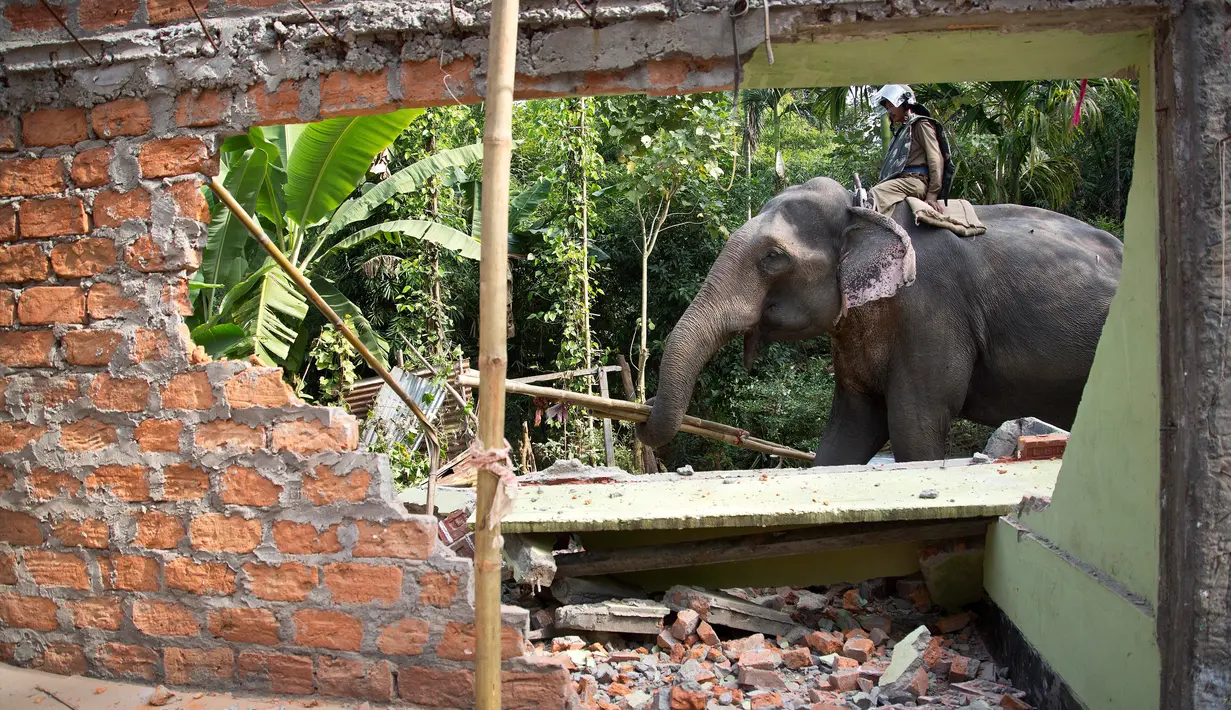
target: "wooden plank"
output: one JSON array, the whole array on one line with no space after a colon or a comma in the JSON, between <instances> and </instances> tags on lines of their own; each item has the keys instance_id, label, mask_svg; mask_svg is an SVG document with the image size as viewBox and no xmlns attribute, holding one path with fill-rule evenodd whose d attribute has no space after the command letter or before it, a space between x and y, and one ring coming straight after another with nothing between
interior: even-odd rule
<instances>
[{"instance_id":1,"label":"wooden plank","mask_svg":"<svg viewBox=\"0 0 1231 710\"><path fill-rule=\"evenodd\" d=\"M615 462L613 440L613 433L612 422L610 418L604 416L603 421L603 437L605 456L605 462L608 467L615 467ZM607 373L613 370L619 370L618 366L602 368L598 376L599 383L600 395L605 399L610 399Z\"/></svg>"},{"instance_id":2,"label":"wooden plank","mask_svg":"<svg viewBox=\"0 0 1231 710\"><path fill-rule=\"evenodd\" d=\"M979 518L971 520L943 522L862 523L814 528L777 533L767 533L695 542L565 554L556 556L556 578L617 574L651 570L670 569L755 559L786 556L902 542L938 540L986 534L987 526L996 518Z\"/></svg>"}]
</instances>

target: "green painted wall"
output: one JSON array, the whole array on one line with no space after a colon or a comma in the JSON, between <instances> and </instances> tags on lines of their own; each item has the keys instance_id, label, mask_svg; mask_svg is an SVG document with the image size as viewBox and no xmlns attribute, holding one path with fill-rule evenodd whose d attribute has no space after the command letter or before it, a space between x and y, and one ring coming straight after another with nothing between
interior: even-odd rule
<instances>
[{"instance_id":1,"label":"green painted wall","mask_svg":"<svg viewBox=\"0 0 1231 710\"><path fill-rule=\"evenodd\" d=\"M1158 213L1155 122L1154 117L1154 85L1151 66L1152 43L1144 43L1140 86L1141 118L1136 141L1133 182L1129 195L1125 237L1126 249L1121 281L1102 334L1050 507L1023 520L1030 528L1078 558L1116 578L1132 592L1153 602L1157 602L1160 463L1160 423Z\"/></svg>"},{"instance_id":2,"label":"green painted wall","mask_svg":"<svg viewBox=\"0 0 1231 710\"><path fill-rule=\"evenodd\" d=\"M1028 536L1019 540L1016 529L1002 522L989 534L983 582L989 594L1046 660L1062 676L1081 702L1090 709L1149 710L1158 707L1160 684L1158 650L1155 641L1155 618L1145 613L1072 564Z\"/></svg>"}]
</instances>

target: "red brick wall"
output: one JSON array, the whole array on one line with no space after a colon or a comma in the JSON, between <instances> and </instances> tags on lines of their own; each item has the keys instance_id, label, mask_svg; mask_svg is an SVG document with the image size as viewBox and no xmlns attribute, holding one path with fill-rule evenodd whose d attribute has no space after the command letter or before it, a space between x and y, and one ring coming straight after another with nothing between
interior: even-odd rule
<instances>
[{"instance_id":1,"label":"red brick wall","mask_svg":"<svg viewBox=\"0 0 1231 710\"><path fill-rule=\"evenodd\" d=\"M0 116L0 661L56 672L164 683L408 702L427 707L465 708L473 704L472 564L436 544L434 518L408 515L396 500L384 457L356 452L357 422L340 410L305 405L282 383L280 370L236 362L209 362L194 352L182 320L188 313L187 280L198 265L209 216L201 188L203 178L217 172L217 142L253 123L275 123L443 102L439 85L410 79L431 68L398 65L372 73L342 71L266 85L111 97L101 101L49 92L43 99L59 101ZM544 710L564 707L569 680L563 669L533 666L521 659L526 613L509 608L505 627L505 707ZM147 15L154 24L194 21L183 0L83 0L54 6L82 33L117 31ZM11 36L43 37L61 31L38 5L15 1L2 11ZM465 60L454 67L474 101ZM249 0L224 6L265 7L263 0Z\"/></svg>"}]
</instances>

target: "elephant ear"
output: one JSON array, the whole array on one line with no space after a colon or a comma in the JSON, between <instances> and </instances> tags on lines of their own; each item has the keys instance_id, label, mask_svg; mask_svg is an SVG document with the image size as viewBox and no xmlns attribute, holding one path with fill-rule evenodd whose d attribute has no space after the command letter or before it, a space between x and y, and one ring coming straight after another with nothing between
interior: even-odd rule
<instances>
[{"instance_id":1,"label":"elephant ear","mask_svg":"<svg viewBox=\"0 0 1231 710\"><path fill-rule=\"evenodd\" d=\"M852 224L843 232L843 246L839 269L839 276L845 309L854 308L875 300L891 297L901 289L914 283L916 274L915 254L910 237L898 222L873 210L851 206Z\"/></svg>"}]
</instances>

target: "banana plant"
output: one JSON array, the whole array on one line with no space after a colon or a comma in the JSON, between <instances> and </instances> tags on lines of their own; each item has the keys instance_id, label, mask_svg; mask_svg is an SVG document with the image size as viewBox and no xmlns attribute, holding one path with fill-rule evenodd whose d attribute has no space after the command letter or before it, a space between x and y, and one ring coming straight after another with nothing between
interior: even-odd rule
<instances>
[{"instance_id":1,"label":"banana plant","mask_svg":"<svg viewBox=\"0 0 1231 710\"><path fill-rule=\"evenodd\" d=\"M479 245L472 236L438 223L424 220L397 220L355 230L379 206L399 194L420 188L430 175L471 164L482 157L482 144L475 144L437 154L406 167L359 195L354 194L375 160L423 110L413 109L376 116L336 118L304 126L253 127L248 133L228 139L222 146L223 183L243 208L256 217L270 238L341 317L349 318L362 342L383 361L389 348L362 313L329 279L315 273L317 266L343 250L374 240L397 242L409 239L430 241L469 258L478 259ZM301 333L308 308L305 298L222 203L211 201L212 218L200 270L195 274L193 340L215 356L254 356L267 364L285 363Z\"/></svg>"}]
</instances>

